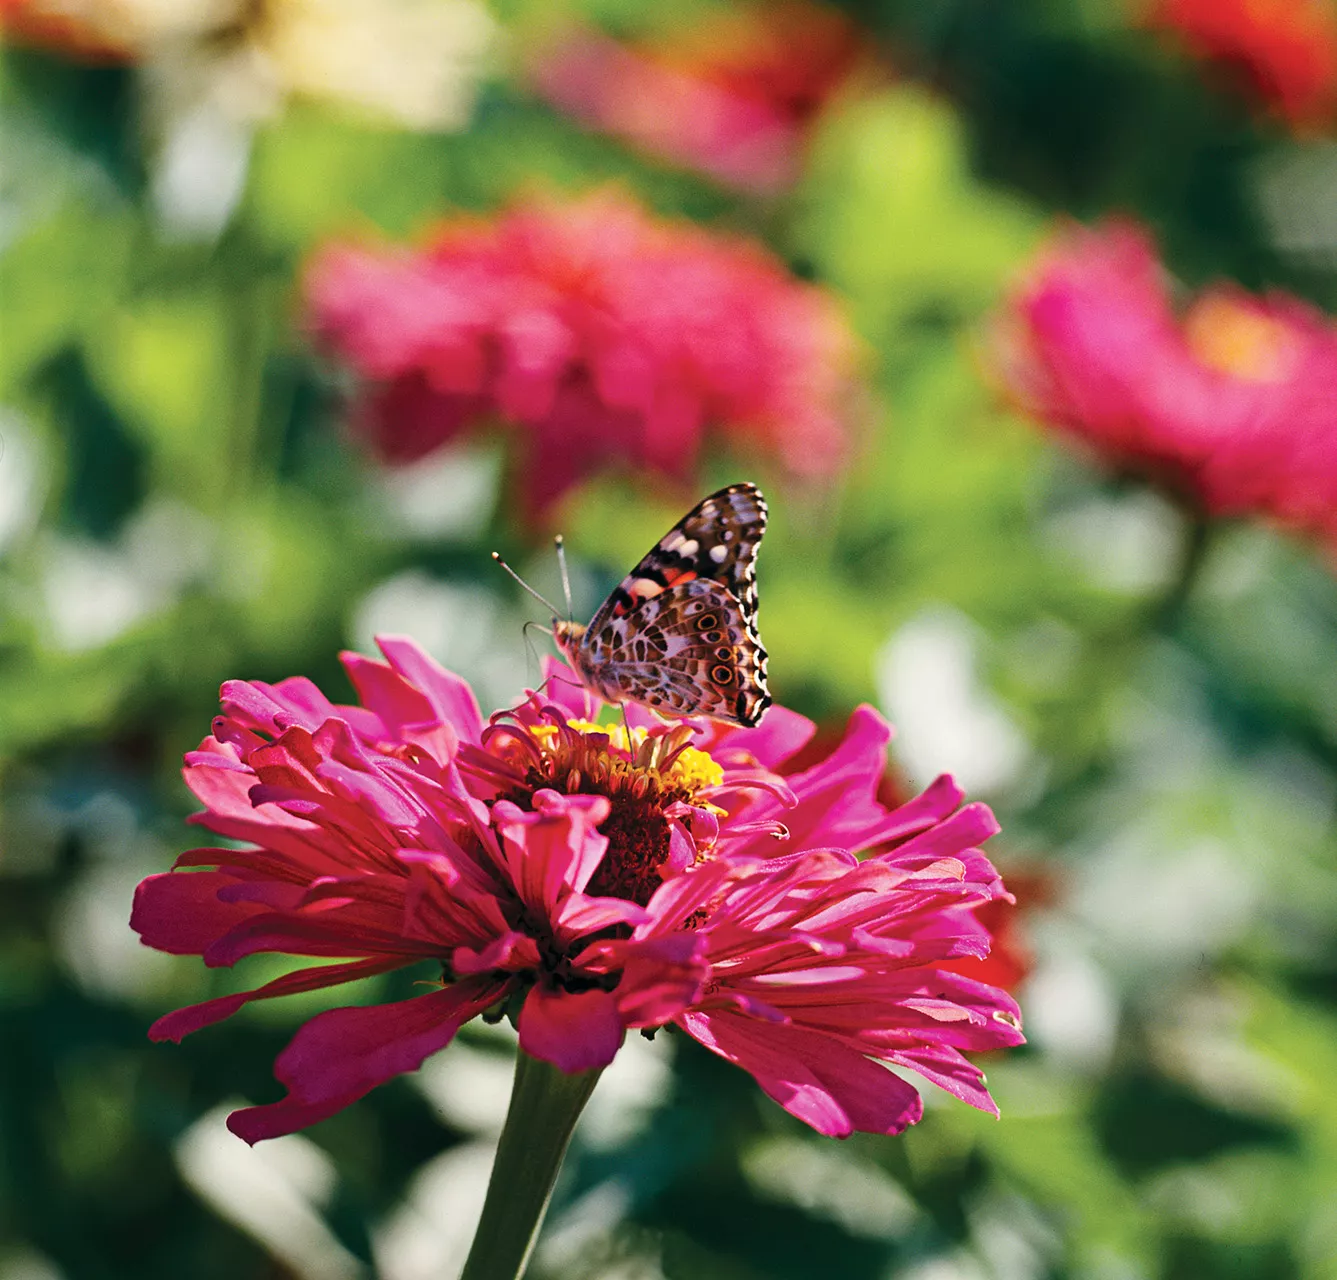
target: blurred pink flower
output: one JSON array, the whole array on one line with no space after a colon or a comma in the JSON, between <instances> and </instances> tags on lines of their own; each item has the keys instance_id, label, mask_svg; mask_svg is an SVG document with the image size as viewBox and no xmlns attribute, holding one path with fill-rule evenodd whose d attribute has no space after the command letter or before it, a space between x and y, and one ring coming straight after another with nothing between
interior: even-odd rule
<instances>
[{"instance_id":1,"label":"blurred pink flower","mask_svg":"<svg viewBox=\"0 0 1337 1280\"><path fill-rule=\"evenodd\" d=\"M329 1116L442 1047L475 1014L516 1010L521 1049L570 1073L607 1065L629 1029L673 1024L751 1073L774 1100L824 1134L896 1133L921 1116L919 1094L887 1065L913 1069L972 1105L997 1113L979 1072L960 1053L1020 1043L1017 1006L1005 993L937 966L990 948L975 910L1008 894L977 845L996 832L993 816L944 777L895 811L876 800L890 728L867 706L855 711L842 742L824 759L783 779L774 771L812 735L812 723L775 706L758 729L656 723L632 710L632 735L589 722L600 709L559 664L549 664L548 695L483 721L469 688L404 639L380 640L388 664L349 654L343 660L363 705L334 706L307 679L225 684L212 735L186 757L185 779L206 807L194 820L247 848L197 848L138 887L132 922L148 945L224 967L259 951L339 959L166 1015L150 1029L153 1039L179 1039L261 998L327 987L430 959L441 966L440 988L393 1004L334 1008L307 1021L275 1065L288 1097L235 1113L228 1123L247 1142L290 1132Z\"/></svg>"},{"instance_id":2,"label":"blurred pink flower","mask_svg":"<svg viewBox=\"0 0 1337 1280\"><path fill-rule=\"evenodd\" d=\"M1256 96L1296 127L1331 124L1337 104L1337 9L1330 0L1151 0L1146 17L1147 25L1175 32L1192 54L1236 72Z\"/></svg>"},{"instance_id":3,"label":"blurred pink flower","mask_svg":"<svg viewBox=\"0 0 1337 1280\"><path fill-rule=\"evenodd\" d=\"M1129 223L1113 223L1097 229L1065 228L1042 254L994 330L996 369L1026 411L1085 440L1115 468L1151 477L1193 507L1213 516L1263 515L1337 545L1337 331L1322 314L1288 295L1253 296L1230 284L1205 289L1178 315L1148 235Z\"/></svg>"},{"instance_id":4,"label":"blurred pink flower","mask_svg":"<svg viewBox=\"0 0 1337 1280\"><path fill-rule=\"evenodd\" d=\"M569 32L531 59L530 78L537 91L555 106L592 127L623 138L655 154L708 174L727 185L764 194L784 190L797 178L808 131L817 114L869 58L852 21L839 11L797 0L787 3L752 4L720 12L699 23L678 25L650 40L626 45L585 27Z\"/></svg>"},{"instance_id":5,"label":"blurred pink flower","mask_svg":"<svg viewBox=\"0 0 1337 1280\"><path fill-rule=\"evenodd\" d=\"M604 194L569 204L531 202L487 222L463 218L444 225L422 251L331 245L311 264L306 289L310 323L320 343L352 366L365 382L355 421L382 456L391 461L413 461L466 430L501 421L519 436L521 497L530 518L538 517L578 481L614 465L653 471L688 483L707 427L777 456L794 474L830 475L846 454L842 410L852 374L855 342L827 294L795 280L759 246L685 224L654 221L629 200Z\"/></svg>"}]
</instances>

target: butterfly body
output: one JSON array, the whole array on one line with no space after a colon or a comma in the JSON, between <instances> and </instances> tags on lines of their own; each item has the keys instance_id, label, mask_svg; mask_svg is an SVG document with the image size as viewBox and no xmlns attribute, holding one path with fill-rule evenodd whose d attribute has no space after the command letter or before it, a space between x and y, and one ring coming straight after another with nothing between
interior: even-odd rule
<instances>
[{"instance_id":1,"label":"butterfly body","mask_svg":"<svg viewBox=\"0 0 1337 1280\"><path fill-rule=\"evenodd\" d=\"M772 702L766 683L766 654L756 630L755 558L768 513L759 489L750 484L738 484L709 495L665 535L600 606L589 625L553 619L554 639L583 685L608 703L638 702L665 716L702 716L752 727Z\"/></svg>"}]
</instances>

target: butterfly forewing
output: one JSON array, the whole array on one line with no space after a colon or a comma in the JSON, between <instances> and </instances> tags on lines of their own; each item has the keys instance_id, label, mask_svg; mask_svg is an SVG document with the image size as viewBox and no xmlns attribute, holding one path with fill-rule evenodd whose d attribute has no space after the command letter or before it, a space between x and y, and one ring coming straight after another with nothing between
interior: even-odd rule
<instances>
[{"instance_id":1,"label":"butterfly forewing","mask_svg":"<svg viewBox=\"0 0 1337 1280\"><path fill-rule=\"evenodd\" d=\"M632 612L640 603L679 583L707 577L725 587L743 606L747 619L754 622L757 609L755 563L760 541L766 529L767 507L760 490L749 482L728 487L708 496L682 518L634 568L597 611L587 631L597 634L602 624Z\"/></svg>"},{"instance_id":2,"label":"butterfly forewing","mask_svg":"<svg viewBox=\"0 0 1337 1280\"><path fill-rule=\"evenodd\" d=\"M588 626L566 650L583 680L612 701L632 700L673 716L705 716L747 725L756 724L771 701L766 684L766 654L756 631L755 560L768 515L765 501L755 484L737 484L709 495L672 528L609 596Z\"/></svg>"}]
</instances>

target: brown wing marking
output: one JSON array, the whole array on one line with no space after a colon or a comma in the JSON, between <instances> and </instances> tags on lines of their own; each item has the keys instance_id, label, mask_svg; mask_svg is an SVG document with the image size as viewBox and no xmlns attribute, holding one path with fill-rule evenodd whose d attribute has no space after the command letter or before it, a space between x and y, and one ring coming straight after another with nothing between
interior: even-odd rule
<instances>
[{"instance_id":1,"label":"brown wing marking","mask_svg":"<svg viewBox=\"0 0 1337 1280\"><path fill-rule=\"evenodd\" d=\"M601 661L596 659L597 678L602 685L623 691L626 697L670 716L705 716L748 726L755 725L772 700L767 687L767 656L739 601L723 586L708 579L694 579L669 588L639 605L634 617L608 623L614 630L611 646L599 645Z\"/></svg>"}]
</instances>

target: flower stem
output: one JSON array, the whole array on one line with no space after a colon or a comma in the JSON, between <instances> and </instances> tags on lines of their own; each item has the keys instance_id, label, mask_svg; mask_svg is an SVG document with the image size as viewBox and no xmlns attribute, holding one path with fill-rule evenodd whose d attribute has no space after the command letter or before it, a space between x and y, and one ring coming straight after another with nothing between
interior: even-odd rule
<instances>
[{"instance_id":1,"label":"flower stem","mask_svg":"<svg viewBox=\"0 0 1337 1280\"><path fill-rule=\"evenodd\" d=\"M1160 629L1168 631L1174 628L1181 619L1189 597L1201 573L1212 539L1213 525L1206 516L1195 512L1187 514L1178 568L1168 590L1155 606L1153 623Z\"/></svg>"},{"instance_id":2,"label":"flower stem","mask_svg":"<svg viewBox=\"0 0 1337 1280\"><path fill-rule=\"evenodd\" d=\"M502 1132L479 1225L460 1280L518 1280L529 1261L574 1126L601 1073L597 1070L568 1075L552 1065L521 1052L517 1053L516 1072L507 1116Z\"/></svg>"}]
</instances>

